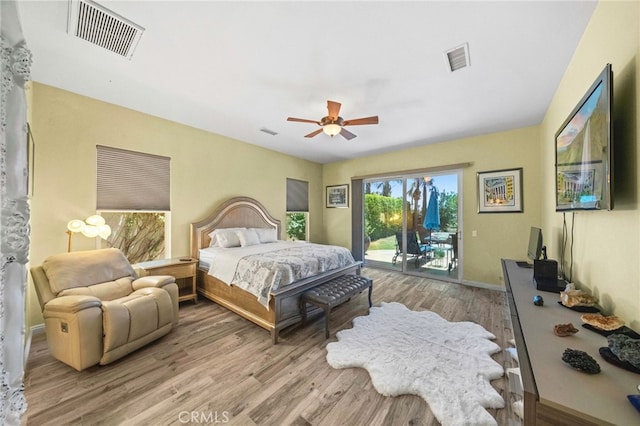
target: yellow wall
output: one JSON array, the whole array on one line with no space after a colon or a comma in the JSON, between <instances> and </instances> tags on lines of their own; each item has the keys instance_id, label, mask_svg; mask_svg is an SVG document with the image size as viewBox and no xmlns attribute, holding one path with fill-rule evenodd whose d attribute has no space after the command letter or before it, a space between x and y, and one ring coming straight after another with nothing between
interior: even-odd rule
<instances>
[{"instance_id":1,"label":"yellow wall","mask_svg":"<svg viewBox=\"0 0 640 426\"><path fill-rule=\"evenodd\" d=\"M640 214L638 210L638 170L639 158L637 145L639 133L637 120L640 97L638 91L639 81L637 60L639 53L640 2L601 1L597 7L541 125L542 156L544 193L543 204L543 226L546 244L550 250L550 257L559 258L562 232L563 214L555 212L554 187L554 134L607 63L611 63L614 75L614 132L615 208L611 211L595 211L577 212L574 217L573 264L573 280L579 287L588 289L599 298L607 314L618 315L634 328L640 327ZM567 213L567 223L571 226L573 214Z\"/></svg>"},{"instance_id":2,"label":"yellow wall","mask_svg":"<svg viewBox=\"0 0 640 426\"><path fill-rule=\"evenodd\" d=\"M324 165L324 185L350 183L351 177L406 170L420 169L468 162L472 165L463 170L463 220L463 236L464 272L463 281L486 283L499 285L502 281L500 258L525 259L530 226L539 226L541 217L540 154L538 126L537 126L424 146L363 158ZM523 193L524 213L477 214L476 172L487 171L523 167ZM324 209L324 233L327 243L351 247L351 209ZM477 231L477 237L471 237L473 229ZM356 142L366 144L366 140Z\"/></svg>"},{"instance_id":3,"label":"yellow wall","mask_svg":"<svg viewBox=\"0 0 640 426\"><path fill-rule=\"evenodd\" d=\"M286 205L286 177L308 181L310 197L310 240L322 242L322 166L317 164L127 109L40 84L34 83L31 89L31 125L35 140L34 194L31 200L31 265L38 265L49 255L67 251L66 223L73 218L83 219L95 213L96 199L96 144L105 145L171 157L171 196L172 256L189 255L189 224L205 217L219 204L230 197L241 195L257 198L284 226ZM30 285L28 300L30 325L42 322L34 291ZM77 233L73 240L73 250L94 249L96 242Z\"/></svg>"}]
</instances>

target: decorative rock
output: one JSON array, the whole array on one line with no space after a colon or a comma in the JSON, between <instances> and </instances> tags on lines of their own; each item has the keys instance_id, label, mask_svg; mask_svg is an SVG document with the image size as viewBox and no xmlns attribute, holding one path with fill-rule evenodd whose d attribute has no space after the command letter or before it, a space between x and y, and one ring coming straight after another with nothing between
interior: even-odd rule
<instances>
[{"instance_id":1,"label":"decorative rock","mask_svg":"<svg viewBox=\"0 0 640 426\"><path fill-rule=\"evenodd\" d=\"M543 306L544 302L543 298L539 295L535 295L537 296L534 296L533 301L534 305L539 306Z\"/></svg>"},{"instance_id":2,"label":"decorative rock","mask_svg":"<svg viewBox=\"0 0 640 426\"><path fill-rule=\"evenodd\" d=\"M640 340L631 338L625 335L619 334L612 334L607 337L608 345L610 349L620 360L628 362L636 368L640 368Z\"/></svg>"},{"instance_id":3,"label":"decorative rock","mask_svg":"<svg viewBox=\"0 0 640 426\"><path fill-rule=\"evenodd\" d=\"M579 330L574 327L572 323L567 323L569 324L556 324L554 327L554 334L555 334L560 337L564 337L572 335L578 332Z\"/></svg>"},{"instance_id":4,"label":"decorative rock","mask_svg":"<svg viewBox=\"0 0 640 426\"><path fill-rule=\"evenodd\" d=\"M560 293L560 297L561 303L565 306L569 307L580 306L595 306L598 302L597 298L581 290L566 290Z\"/></svg>"},{"instance_id":5,"label":"decorative rock","mask_svg":"<svg viewBox=\"0 0 640 426\"><path fill-rule=\"evenodd\" d=\"M596 374L600 372L600 367L598 363L589 355L585 352L579 350L575 350L568 348L566 348L562 356L562 360L567 363L572 367L582 372L589 374Z\"/></svg>"}]
</instances>

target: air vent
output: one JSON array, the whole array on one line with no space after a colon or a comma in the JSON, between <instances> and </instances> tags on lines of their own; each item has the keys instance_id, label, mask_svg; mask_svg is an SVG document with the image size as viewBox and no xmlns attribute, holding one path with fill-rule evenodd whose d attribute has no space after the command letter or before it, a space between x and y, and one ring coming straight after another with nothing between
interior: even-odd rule
<instances>
[{"instance_id":1,"label":"air vent","mask_svg":"<svg viewBox=\"0 0 640 426\"><path fill-rule=\"evenodd\" d=\"M130 59L144 31L142 27L126 19L98 4L89 0L69 0L68 33L120 55Z\"/></svg>"},{"instance_id":2,"label":"air vent","mask_svg":"<svg viewBox=\"0 0 640 426\"><path fill-rule=\"evenodd\" d=\"M259 129L260 131L268 134L274 136L278 134L278 133L265 127Z\"/></svg>"},{"instance_id":3,"label":"air vent","mask_svg":"<svg viewBox=\"0 0 640 426\"><path fill-rule=\"evenodd\" d=\"M446 61L449 71L453 72L461 69L470 66L469 53L468 44L466 43L464 44L444 52Z\"/></svg>"}]
</instances>

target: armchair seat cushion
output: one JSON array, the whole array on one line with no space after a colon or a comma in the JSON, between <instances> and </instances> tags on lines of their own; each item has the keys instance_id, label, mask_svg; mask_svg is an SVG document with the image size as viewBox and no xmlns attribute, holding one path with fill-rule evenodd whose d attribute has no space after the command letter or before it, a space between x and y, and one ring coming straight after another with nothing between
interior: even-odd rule
<instances>
[{"instance_id":1,"label":"armchair seat cushion","mask_svg":"<svg viewBox=\"0 0 640 426\"><path fill-rule=\"evenodd\" d=\"M138 290L125 297L110 301L103 301L102 306L103 314L104 346L105 353L128 343L132 342L165 326L172 323L172 303L168 292L162 289L150 287Z\"/></svg>"}]
</instances>

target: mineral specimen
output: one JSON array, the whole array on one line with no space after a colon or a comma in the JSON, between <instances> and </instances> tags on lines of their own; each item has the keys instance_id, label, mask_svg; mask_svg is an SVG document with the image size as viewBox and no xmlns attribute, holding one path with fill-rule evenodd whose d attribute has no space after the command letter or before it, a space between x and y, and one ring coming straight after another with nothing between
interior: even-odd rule
<instances>
[{"instance_id":1,"label":"mineral specimen","mask_svg":"<svg viewBox=\"0 0 640 426\"><path fill-rule=\"evenodd\" d=\"M598 302L597 298L587 293L582 290L567 290L560 293L560 298L563 305L568 307L581 306L595 306Z\"/></svg>"},{"instance_id":2,"label":"mineral specimen","mask_svg":"<svg viewBox=\"0 0 640 426\"><path fill-rule=\"evenodd\" d=\"M585 352L568 348L566 348L562 356L562 360L567 363L574 368L582 372L590 374L595 374L600 372L600 367L598 363L589 355Z\"/></svg>"},{"instance_id":3,"label":"mineral specimen","mask_svg":"<svg viewBox=\"0 0 640 426\"><path fill-rule=\"evenodd\" d=\"M544 305L544 301L541 295L535 295L533 299L533 301L534 305L538 306L542 306Z\"/></svg>"},{"instance_id":4,"label":"mineral specimen","mask_svg":"<svg viewBox=\"0 0 640 426\"><path fill-rule=\"evenodd\" d=\"M610 349L620 360L628 362L636 368L640 368L640 340L631 338L625 335L619 334L614 334L607 336L608 345Z\"/></svg>"},{"instance_id":5,"label":"mineral specimen","mask_svg":"<svg viewBox=\"0 0 640 426\"><path fill-rule=\"evenodd\" d=\"M623 326L625 322L616 316L605 316L598 314L583 314L581 318L583 322L601 330L610 331L615 330Z\"/></svg>"},{"instance_id":6,"label":"mineral specimen","mask_svg":"<svg viewBox=\"0 0 640 426\"><path fill-rule=\"evenodd\" d=\"M554 325L554 334L561 337L565 337L577 333L579 330L574 327L572 323L567 323L569 324L558 324Z\"/></svg>"}]
</instances>

